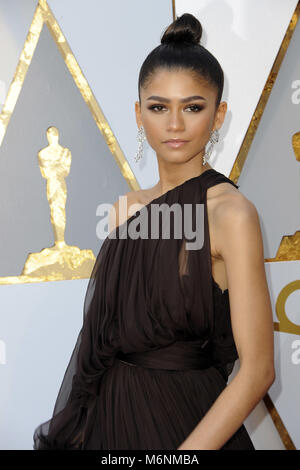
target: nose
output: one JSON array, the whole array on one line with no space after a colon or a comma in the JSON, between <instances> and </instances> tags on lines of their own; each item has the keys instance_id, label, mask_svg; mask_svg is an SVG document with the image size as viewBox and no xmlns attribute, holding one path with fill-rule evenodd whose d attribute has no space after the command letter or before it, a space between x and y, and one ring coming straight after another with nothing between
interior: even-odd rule
<instances>
[{"instance_id":1,"label":"nose","mask_svg":"<svg viewBox=\"0 0 300 470\"><path fill-rule=\"evenodd\" d=\"M170 131L181 131L185 128L183 115L182 115L181 111L177 110L172 110L174 111L170 111L168 118L168 124L167 129Z\"/></svg>"}]
</instances>

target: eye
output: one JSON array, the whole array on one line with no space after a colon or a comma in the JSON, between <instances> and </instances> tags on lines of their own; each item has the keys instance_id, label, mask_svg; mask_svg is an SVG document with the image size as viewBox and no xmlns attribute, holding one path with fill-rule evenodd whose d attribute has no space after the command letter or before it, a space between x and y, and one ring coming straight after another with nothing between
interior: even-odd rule
<instances>
[{"instance_id":1,"label":"eye","mask_svg":"<svg viewBox=\"0 0 300 470\"><path fill-rule=\"evenodd\" d=\"M193 112L198 112L202 110L204 108L201 106L195 105L191 105L187 107L193 110Z\"/></svg>"},{"instance_id":2,"label":"eye","mask_svg":"<svg viewBox=\"0 0 300 470\"><path fill-rule=\"evenodd\" d=\"M161 105L160 105L153 105L148 108L149 109L155 111L153 112L158 112L154 110L156 109L159 108L163 108L165 107ZM159 109L160 112L161 109Z\"/></svg>"}]
</instances>

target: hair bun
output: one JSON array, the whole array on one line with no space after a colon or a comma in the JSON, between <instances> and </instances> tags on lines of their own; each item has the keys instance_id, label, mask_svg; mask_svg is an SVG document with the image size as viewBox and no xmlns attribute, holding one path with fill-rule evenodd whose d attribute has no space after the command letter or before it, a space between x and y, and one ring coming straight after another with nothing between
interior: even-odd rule
<instances>
[{"instance_id":1,"label":"hair bun","mask_svg":"<svg viewBox=\"0 0 300 470\"><path fill-rule=\"evenodd\" d=\"M178 45L182 43L189 44L199 44L202 34L202 27L200 22L194 15L185 12L182 16L176 18L176 20L168 26L163 35L161 39L161 44L171 44Z\"/></svg>"}]
</instances>

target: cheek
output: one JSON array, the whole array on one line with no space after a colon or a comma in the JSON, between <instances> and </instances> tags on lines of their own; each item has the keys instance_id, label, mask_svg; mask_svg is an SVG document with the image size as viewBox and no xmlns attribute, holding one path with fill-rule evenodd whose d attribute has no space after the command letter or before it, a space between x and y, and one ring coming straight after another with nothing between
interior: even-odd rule
<instances>
[{"instance_id":1,"label":"cheek","mask_svg":"<svg viewBox=\"0 0 300 470\"><path fill-rule=\"evenodd\" d=\"M187 128L188 126L188 133L195 142L203 143L203 141L206 141L209 137L210 133L211 123L209 117L210 116L206 116L202 115L198 119L194 119L189 122Z\"/></svg>"},{"instance_id":2,"label":"cheek","mask_svg":"<svg viewBox=\"0 0 300 470\"><path fill-rule=\"evenodd\" d=\"M190 128L190 129L194 131L196 129L203 131L204 131L210 127L211 123L211 118L210 114L202 111L196 115L192 116L192 119L189 119L186 123Z\"/></svg>"},{"instance_id":3,"label":"cheek","mask_svg":"<svg viewBox=\"0 0 300 470\"><path fill-rule=\"evenodd\" d=\"M159 138L162 128L161 124L159 123L157 119L154 119L150 117L145 117L143 120L146 133L147 139L149 143L157 141L161 140Z\"/></svg>"}]
</instances>

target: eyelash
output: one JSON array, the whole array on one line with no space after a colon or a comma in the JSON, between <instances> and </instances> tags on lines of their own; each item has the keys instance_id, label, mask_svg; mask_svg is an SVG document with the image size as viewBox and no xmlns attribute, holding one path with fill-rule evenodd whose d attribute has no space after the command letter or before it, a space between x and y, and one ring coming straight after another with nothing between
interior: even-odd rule
<instances>
[{"instance_id":1,"label":"eyelash","mask_svg":"<svg viewBox=\"0 0 300 470\"><path fill-rule=\"evenodd\" d=\"M191 105L187 107L190 108L196 108L196 110L192 112L196 112L195 113L200 111L205 108L198 105ZM155 112L161 112L159 111L155 111L155 108L162 108L165 106L161 105L153 105L148 108L149 109Z\"/></svg>"}]
</instances>

